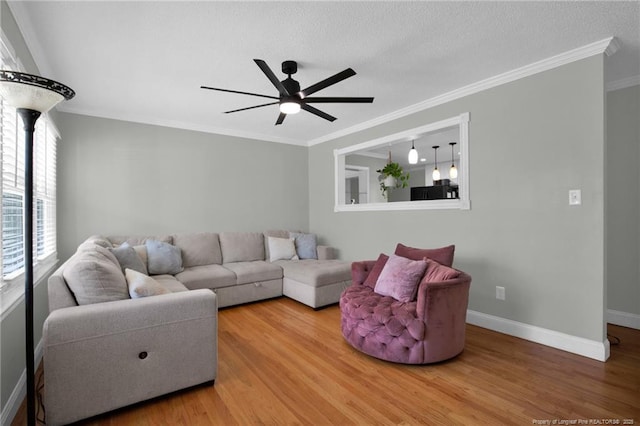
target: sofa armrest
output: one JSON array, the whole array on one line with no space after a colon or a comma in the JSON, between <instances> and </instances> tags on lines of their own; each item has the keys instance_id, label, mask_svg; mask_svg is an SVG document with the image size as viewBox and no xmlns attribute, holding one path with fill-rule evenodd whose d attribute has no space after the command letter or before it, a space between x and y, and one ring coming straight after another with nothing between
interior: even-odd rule
<instances>
[{"instance_id":1,"label":"sofa armrest","mask_svg":"<svg viewBox=\"0 0 640 426\"><path fill-rule=\"evenodd\" d=\"M337 259L337 253L335 248L333 247L322 245L318 245L317 248L317 254L318 260L330 260Z\"/></svg>"},{"instance_id":2,"label":"sofa armrest","mask_svg":"<svg viewBox=\"0 0 640 426\"><path fill-rule=\"evenodd\" d=\"M138 299L132 299L58 309L51 313L44 323L44 349L45 401L48 425L65 424L191 386L215 380L217 372L217 296L210 290L203 289Z\"/></svg>"},{"instance_id":3,"label":"sofa armrest","mask_svg":"<svg viewBox=\"0 0 640 426\"><path fill-rule=\"evenodd\" d=\"M371 271L376 262L375 260L367 260L363 261L352 262L351 269L352 283L355 284L362 285Z\"/></svg>"}]
</instances>

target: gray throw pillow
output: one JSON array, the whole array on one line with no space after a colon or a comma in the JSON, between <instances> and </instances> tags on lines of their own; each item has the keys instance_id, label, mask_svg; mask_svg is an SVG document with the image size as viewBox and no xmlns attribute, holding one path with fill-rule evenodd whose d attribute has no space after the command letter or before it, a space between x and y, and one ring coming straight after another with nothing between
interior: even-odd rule
<instances>
[{"instance_id":1,"label":"gray throw pillow","mask_svg":"<svg viewBox=\"0 0 640 426\"><path fill-rule=\"evenodd\" d=\"M145 243L148 258L147 263L148 273L151 275L156 275L167 274L174 275L183 271L181 251L180 248L167 243L154 240L147 240Z\"/></svg>"},{"instance_id":2,"label":"gray throw pillow","mask_svg":"<svg viewBox=\"0 0 640 426\"><path fill-rule=\"evenodd\" d=\"M133 247L126 242L119 246L120 247L110 249L115 256L118 261L124 274L125 269L131 269L146 275L148 275L147 267L143 262L141 258Z\"/></svg>"},{"instance_id":3,"label":"gray throw pillow","mask_svg":"<svg viewBox=\"0 0 640 426\"><path fill-rule=\"evenodd\" d=\"M105 302L118 300L129 299L129 294L125 277L117 264L117 260L111 252L103 247L95 246L94 250L84 250L75 254L69 261L63 272L64 279L79 305Z\"/></svg>"},{"instance_id":4,"label":"gray throw pillow","mask_svg":"<svg viewBox=\"0 0 640 426\"><path fill-rule=\"evenodd\" d=\"M295 238L295 243L297 254L300 259L317 259L317 238L315 234L299 233L291 232L289 237Z\"/></svg>"}]
</instances>

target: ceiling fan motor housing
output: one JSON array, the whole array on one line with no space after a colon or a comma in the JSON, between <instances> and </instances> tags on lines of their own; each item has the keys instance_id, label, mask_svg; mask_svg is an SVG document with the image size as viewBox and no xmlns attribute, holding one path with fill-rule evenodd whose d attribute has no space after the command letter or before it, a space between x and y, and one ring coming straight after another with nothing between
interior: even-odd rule
<instances>
[{"instance_id":1,"label":"ceiling fan motor housing","mask_svg":"<svg viewBox=\"0 0 640 426\"><path fill-rule=\"evenodd\" d=\"M288 77L288 78L282 81L281 82L286 89L288 93L292 95L292 96L298 94L300 91L300 84L295 80L290 77Z\"/></svg>"},{"instance_id":2,"label":"ceiling fan motor housing","mask_svg":"<svg viewBox=\"0 0 640 426\"><path fill-rule=\"evenodd\" d=\"M297 71L297 62L292 60L288 60L283 62L282 63L282 72L290 76L291 75L296 73Z\"/></svg>"}]
</instances>

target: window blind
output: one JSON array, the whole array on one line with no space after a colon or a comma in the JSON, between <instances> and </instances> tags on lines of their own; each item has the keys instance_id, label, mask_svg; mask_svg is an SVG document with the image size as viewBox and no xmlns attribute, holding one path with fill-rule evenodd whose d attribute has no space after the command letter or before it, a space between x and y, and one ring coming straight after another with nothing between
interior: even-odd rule
<instances>
[{"instance_id":1,"label":"window blind","mask_svg":"<svg viewBox=\"0 0 640 426\"><path fill-rule=\"evenodd\" d=\"M0 223L0 260L0 289L6 287L7 283L23 274L25 258L24 247L25 230L24 215L24 176L25 168L24 157L25 141L22 121L17 114L14 107L9 106L0 97L0 188L2 219ZM34 227L33 243L35 264L56 252L56 146L58 135L48 116L44 115L37 120L34 135L34 162L33 166L34 180ZM4 40L0 40L0 68L5 69L19 70L20 67Z\"/></svg>"}]
</instances>

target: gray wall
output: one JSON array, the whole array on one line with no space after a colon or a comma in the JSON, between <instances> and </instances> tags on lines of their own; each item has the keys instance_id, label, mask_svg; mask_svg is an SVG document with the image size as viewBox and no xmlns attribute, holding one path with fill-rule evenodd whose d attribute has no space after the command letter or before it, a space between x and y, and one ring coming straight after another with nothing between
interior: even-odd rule
<instances>
[{"instance_id":1,"label":"gray wall","mask_svg":"<svg viewBox=\"0 0 640 426\"><path fill-rule=\"evenodd\" d=\"M640 316L640 148L640 85L607 93L606 207L606 215L607 233L606 240L608 304L609 309Z\"/></svg>"},{"instance_id":2,"label":"gray wall","mask_svg":"<svg viewBox=\"0 0 640 426\"><path fill-rule=\"evenodd\" d=\"M604 160L604 102L603 56L598 55L466 97L363 131L310 148L310 225L312 230L324 236L339 248L343 259L375 259L380 252L391 253L398 242L417 247L436 247L456 243L455 266L470 273L473 278L469 309L597 341L604 341L604 202L603 198ZM470 115L470 171L471 211L443 210L376 212L333 212L333 150L451 117L469 111ZM583 205L568 206L569 189L582 189ZM506 301L495 299L495 286L505 286Z\"/></svg>"},{"instance_id":3,"label":"gray wall","mask_svg":"<svg viewBox=\"0 0 640 426\"><path fill-rule=\"evenodd\" d=\"M195 231L263 231L269 229L308 229L308 160L306 147L252 140L64 113L60 113L58 122L63 138L58 147L58 249L60 260L68 258L82 240L92 234L150 234Z\"/></svg>"}]
</instances>

